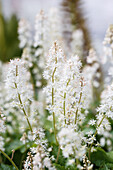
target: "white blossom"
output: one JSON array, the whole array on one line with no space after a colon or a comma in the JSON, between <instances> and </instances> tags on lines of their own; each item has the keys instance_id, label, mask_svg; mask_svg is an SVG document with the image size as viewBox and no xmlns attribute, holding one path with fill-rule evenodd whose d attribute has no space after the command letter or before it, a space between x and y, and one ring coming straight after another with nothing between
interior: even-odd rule
<instances>
[{"instance_id":1,"label":"white blossom","mask_svg":"<svg viewBox=\"0 0 113 170\"><path fill-rule=\"evenodd\" d=\"M28 22L24 19L22 19L19 21L18 32L19 36L18 37L20 41L20 46L19 44L20 48L22 48L26 47L26 46L31 44L31 39L30 26Z\"/></svg>"}]
</instances>

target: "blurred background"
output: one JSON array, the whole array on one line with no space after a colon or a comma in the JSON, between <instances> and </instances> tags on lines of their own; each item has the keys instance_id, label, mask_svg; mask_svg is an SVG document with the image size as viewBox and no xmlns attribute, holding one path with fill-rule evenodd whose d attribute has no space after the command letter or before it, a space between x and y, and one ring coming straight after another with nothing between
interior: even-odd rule
<instances>
[{"instance_id":1,"label":"blurred background","mask_svg":"<svg viewBox=\"0 0 113 170\"><path fill-rule=\"evenodd\" d=\"M0 3L0 57L3 62L4 61L8 60L14 56L19 56L21 55L21 51L18 47L17 28L19 19L24 18L28 20L32 23L34 23L35 17L38 12L42 9L43 9L47 12L51 9L49 8L57 7L61 10L58 11L63 11L63 14L61 15L63 23L61 23L65 25L68 21L65 16L68 12L68 19L70 15L71 20L71 24L76 25L77 25L78 28L82 29L85 37L85 47L84 47L86 51L92 46L96 49L99 54L102 54L102 42L104 38L105 34L106 31L109 25L113 23L113 0L105 1L107 0L1 0ZM66 35L66 31L65 33L65 37L69 37L67 36ZM67 32L67 33L71 30L68 30Z\"/></svg>"}]
</instances>

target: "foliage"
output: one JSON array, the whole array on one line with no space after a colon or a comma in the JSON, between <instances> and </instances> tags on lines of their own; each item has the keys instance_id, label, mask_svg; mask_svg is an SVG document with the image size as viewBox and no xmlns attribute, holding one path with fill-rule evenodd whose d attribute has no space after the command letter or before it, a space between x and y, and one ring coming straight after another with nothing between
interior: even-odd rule
<instances>
[{"instance_id":1,"label":"foliage","mask_svg":"<svg viewBox=\"0 0 113 170\"><path fill-rule=\"evenodd\" d=\"M17 30L18 25L18 21L16 15L12 15L9 19L5 19L5 18L0 10L0 60L4 62L6 62L15 57L19 57L21 55L21 51L18 46L19 44Z\"/></svg>"}]
</instances>

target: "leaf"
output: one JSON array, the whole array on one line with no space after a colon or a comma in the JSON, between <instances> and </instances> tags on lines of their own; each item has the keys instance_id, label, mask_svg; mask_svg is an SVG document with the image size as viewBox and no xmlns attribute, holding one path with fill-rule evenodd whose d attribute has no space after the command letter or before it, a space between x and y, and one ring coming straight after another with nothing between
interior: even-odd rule
<instances>
[{"instance_id":1,"label":"leaf","mask_svg":"<svg viewBox=\"0 0 113 170\"><path fill-rule=\"evenodd\" d=\"M57 170L66 170L65 167L55 163L53 165L55 166Z\"/></svg>"},{"instance_id":2,"label":"leaf","mask_svg":"<svg viewBox=\"0 0 113 170\"><path fill-rule=\"evenodd\" d=\"M15 151L20 149L20 152L23 153L27 150L32 146L32 142L28 142L26 145L21 142L21 141L17 139L18 140L12 141L6 148L6 152L9 154L7 155L11 154L12 150L16 150Z\"/></svg>"},{"instance_id":3,"label":"leaf","mask_svg":"<svg viewBox=\"0 0 113 170\"><path fill-rule=\"evenodd\" d=\"M113 164L111 163L107 163L106 166L111 170L113 170Z\"/></svg>"},{"instance_id":4,"label":"leaf","mask_svg":"<svg viewBox=\"0 0 113 170\"><path fill-rule=\"evenodd\" d=\"M61 166L60 164L54 163L53 165L55 166L57 170L76 170L78 169L74 166L70 166L64 167L66 166Z\"/></svg>"},{"instance_id":5,"label":"leaf","mask_svg":"<svg viewBox=\"0 0 113 170\"><path fill-rule=\"evenodd\" d=\"M19 140L14 140L16 141L12 141L8 146L6 149L6 152L9 154L11 154L12 150L16 150L15 151L19 149L24 146L22 142Z\"/></svg>"},{"instance_id":6,"label":"leaf","mask_svg":"<svg viewBox=\"0 0 113 170\"><path fill-rule=\"evenodd\" d=\"M15 170L15 168L14 167L9 165L1 164L0 166L0 170Z\"/></svg>"},{"instance_id":7,"label":"leaf","mask_svg":"<svg viewBox=\"0 0 113 170\"><path fill-rule=\"evenodd\" d=\"M109 158L104 150L100 148L97 148L97 151L92 153L91 154L91 162L97 166L101 166L105 163L108 163L109 162Z\"/></svg>"},{"instance_id":8,"label":"leaf","mask_svg":"<svg viewBox=\"0 0 113 170\"><path fill-rule=\"evenodd\" d=\"M97 147L97 151L92 153L91 154L91 162L97 166L102 170L110 170L108 169L113 170L113 151L109 152L108 153L103 150L104 149L98 148Z\"/></svg>"},{"instance_id":9,"label":"leaf","mask_svg":"<svg viewBox=\"0 0 113 170\"><path fill-rule=\"evenodd\" d=\"M106 153L110 163L113 163L113 151Z\"/></svg>"}]
</instances>

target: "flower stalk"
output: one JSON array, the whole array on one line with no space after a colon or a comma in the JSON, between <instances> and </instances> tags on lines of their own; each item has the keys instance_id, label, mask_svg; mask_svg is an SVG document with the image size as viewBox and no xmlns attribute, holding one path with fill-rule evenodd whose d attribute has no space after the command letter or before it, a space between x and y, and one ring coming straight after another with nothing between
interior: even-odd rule
<instances>
[{"instance_id":1,"label":"flower stalk","mask_svg":"<svg viewBox=\"0 0 113 170\"><path fill-rule=\"evenodd\" d=\"M57 145L58 143L56 135L56 124L55 126L56 122L55 117L55 112L52 113L53 117L53 122L54 132L56 143ZM52 106L54 106L54 87L52 87ZM55 66L52 76L52 84L54 84L54 75L56 71L56 67ZM57 51L56 46L56 42L54 43L55 47L55 52L56 54L56 49ZM55 59L56 65L57 63L57 56Z\"/></svg>"},{"instance_id":2,"label":"flower stalk","mask_svg":"<svg viewBox=\"0 0 113 170\"><path fill-rule=\"evenodd\" d=\"M23 105L20 93L18 93L18 99L20 103L21 107L22 110L24 114L28 124L31 132L33 132L32 128L30 123L26 112ZM18 76L18 66L16 64L16 76ZM15 87L17 90L18 86L17 88L17 83L15 83Z\"/></svg>"},{"instance_id":3,"label":"flower stalk","mask_svg":"<svg viewBox=\"0 0 113 170\"><path fill-rule=\"evenodd\" d=\"M18 168L13 161L5 152L0 149L0 151L11 163L15 168L16 170L20 170Z\"/></svg>"}]
</instances>

